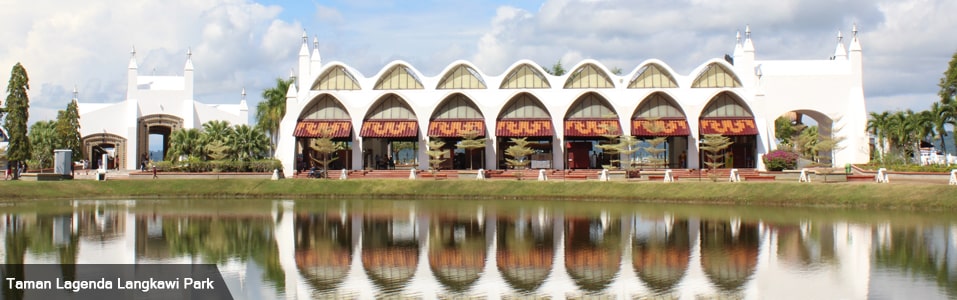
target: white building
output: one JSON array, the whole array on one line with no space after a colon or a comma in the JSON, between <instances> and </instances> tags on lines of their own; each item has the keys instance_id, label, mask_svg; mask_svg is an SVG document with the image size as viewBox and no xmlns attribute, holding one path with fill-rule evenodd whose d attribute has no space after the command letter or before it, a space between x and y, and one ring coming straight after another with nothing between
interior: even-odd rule
<instances>
[{"instance_id":1,"label":"white building","mask_svg":"<svg viewBox=\"0 0 957 300\"><path fill-rule=\"evenodd\" d=\"M110 168L136 169L149 151L149 135L154 134L162 135L164 140L163 153L166 153L171 132L180 129L201 128L203 123L213 120L227 121L233 125L248 124L248 109L245 99L245 91L239 104L221 104L213 105L200 103L194 99L194 74L191 53L187 53L183 76L149 76L139 75L134 50L132 50L128 69L128 79L126 99L122 102L110 103L78 103L80 116L82 143L84 159L88 159L93 167L98 167L103 153L110 154Z\"/></svg>"},{"instance_id":2,"label":"white building","mask_svg":"<svg viewBox=\"0 0 957 300\"><path fill-rule=\"evenodd\" d=\"M863 163L869 160L865 102L862 83L862 49L855 26L848 51L840 34L833 57L817 60L759 60L748 28L743 39L738 36L732 57L711 59L702 63L689 74L678 74L662 60L648 59L622 75L613 74L607 67L594 60L582 60L562 76L549 75L535 62L520 59L500 75L485 74L468 61L455 61L435 76L426 76L404 61L394 61L369 78L343 62L321 62L316 40L311 53L305 36L299 53L297 83L290 87L287 97L287 113L281 123L277 156L282 162L287 177L302 168L310 155L309 140L327 132L351 148L341 160L342 167L350 169L376 168L376 158L389 157L394 141L410 141L418 144L417 163L422 170L428 167L427 145L429 137L443 138L453 149L463 130L476 130L487 139L487 148L468 157L460 152L455 159L472 161L475 168L502 169L503 153L511 137L529 137L538 153L539 167L559 169L596 167L590 160L598 151L593 148L609 130L637 136L667 136L669 168L699 168L698 140L705 133L719 133L731 137L734 142L726 156L733 167L765 169L760 157L774 148L774 119L786 115L811 117L820 125L824 136L830 130L846 139L833 154L834 164ZM663 130L647 130L648 120L656 120Z\"/></svg>"}]
</instances>

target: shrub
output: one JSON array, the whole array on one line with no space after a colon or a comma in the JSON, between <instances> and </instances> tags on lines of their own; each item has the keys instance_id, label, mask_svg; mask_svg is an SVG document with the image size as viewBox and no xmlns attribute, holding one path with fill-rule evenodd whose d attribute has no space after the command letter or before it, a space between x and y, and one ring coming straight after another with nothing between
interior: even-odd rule
<instances>
[{"instance_id":1,"label":"shrub","mask_svg":"<svg viewBox=\"0 0 957 300\"><path fill-rule=\"evenodd\" d=\"M766 167L770 171L780 171L786 169L795 169L797 166L797 162L800 155L794 152L783 150L774 150L764 155L762 159Z\"/></svg>"}]
</instances>

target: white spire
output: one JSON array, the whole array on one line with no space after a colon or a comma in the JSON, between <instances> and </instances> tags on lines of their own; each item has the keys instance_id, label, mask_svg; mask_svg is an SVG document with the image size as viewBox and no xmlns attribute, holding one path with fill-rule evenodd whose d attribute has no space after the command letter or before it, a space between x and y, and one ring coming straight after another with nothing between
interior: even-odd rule
<instances>
[{"instance_id":1,"label":"white spire","mask_svg":"<svg viewBox=\"0 0 957 300\"><path fill-rule=\"evenodd\" d=\"M244 86L242 89L241 95L241 99L240 106L243 107L248 108L246 100L246 91Z\"/></svg>"},{"instance_id":2,"label":"white spire","mask_svg":"<svg viewBox=\"0 0 957 300\"><path fill-rule=\"evenodd\" d=\"M733 52L733 57L737 57L743 53L743 48L741 42L741 34L739 30L736 34L736 39L735 46Z\"/></svg>"},{"instance_id":3,"label":"white spire","mask_svg":"<svg viewBox=\"0 0 957 300\"><path fill-rule=\"evenodd\" d=\"M295 70L294 68L290 68L289 78L292 79L296 79L296 75Z\"/></svg>"},{"instance_id":4,"label":"white spire","mask_svg":"<svg viewBox=\"0 0 957 300\"><path fill-rule=\"evenodd\" d=\"M241 93L242 101L245 101L246 99L246 92L245 87L243 87Z\"/></svg>"},{"instance_id":5,"label":"white spire","mask_svg":"<svg viewBox=\"0 0 957 300\"><path fill-rule=\"evenodd\" d=\"M852 35L853 33L852 40L850 46L850 51L862 51L862 48L860 42L858 38L858 29L856 23L854 23L852 29Z\"/></svg>"},{"instance_id":6,"label":"white spire","mask_svg":"<svg viewBox=\"0 0 957 300\"><path fill-rule=\"evenodd\" d=\"M128 67L130 69L137 69L137 66L135 58L136 53L135 46L133 46L130 53L131 55L130 61Z\"/></svg>"},{"instance_id":7,"label":"white spire","mask_svg":"<svg viewBox=\"0 0 957 300\"><path fill-rule=\"evenodd\" d=\"M301 56L308 56L309 54L308 39L306 31L304 29L302 36L302 42L299 54Z\"/></svg>"},{"instance_id":8,"label":"white spire","mask_svg":"<svg viewBox=\"0 0 957 300\"><path fill-rule=\"evenodd\" d=\"M834 54L833 59L838 60L846 60L847 58L847 52L845 47L843 43L843 35L841 31L839 30L837 34L837 41L838 41Z\"/></svg>"},{"instance_id":9,"label":"white spire","mask_svg":"<svg viewBox=\"0 0 957 300\"><path fill-rule=\"evenodd\" d=\"M193 69L193 65L191 59L191 54L192 56L191 49L192 48L188 48L187 51L187 58L184 70L188 71L192 71Z\"/></svg>"},{"instance_id":10,"label":"white spire","mask_svg":"<svg viewBox=\"0 0 957 300\"><path fill-rule=\"evenodd\" d=\"M744 44L743 49L746 52L754 52L755 50L751 37L751 32L750 25L748 24L745 31L746 39Z\"/></svg>"},{"instance_id":11,"label":"white spire","mask_svg":"<svg viewBox=\"0 0 957 300\"><path fill-rule=\"evenodd\" d=\"M313 72L318 72L322 66L321 57L318 47L318 40L317 36L314 36L313 46L313 50L311 56L311 62L310 71Z\"/></svg>"},{"instance_id":12,"label":"white spire","mask_svg":"<svg viewBox=\"0 0 957 300\"><path fill-rule=\"evenodd\" d=\"M73 92L73 99L75 102L78 98L78 93L76 85L74 85Z\"/></svg>"}]
</instances>

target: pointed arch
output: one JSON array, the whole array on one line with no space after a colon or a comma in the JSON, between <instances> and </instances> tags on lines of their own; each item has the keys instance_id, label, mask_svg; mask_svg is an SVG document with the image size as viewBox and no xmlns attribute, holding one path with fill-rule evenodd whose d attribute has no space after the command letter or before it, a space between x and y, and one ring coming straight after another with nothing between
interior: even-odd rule
<instances>
[{"instance_id":1,"label":"pointed arch","mask_svg":"<svg viewBox=\"0 0 957 300\"><path fill-rule=\"evenodd\" d=\"M646 97L636 109L632 119L632 135L637 136L686 136L690 134L690 130L687 122L686 115L674 99L667 94L662 92L655 92Z\"/></svg>"},{"instance_id":2,"label":"pointed arch","mask_svg":"<svg viewBox=\"0 0 957 300\"><path fill-rule=\"evenodd\" d=\"M621 128L617 114L605 98L594 92L589 92L581 96L572 104L567 113L564 122L565 136L588 137L597 137L607 135L621 135Z\"/></svg>"},{"instance_id":3,"label":"pointed arch","mask_svg":"<svg viewBox=\"0 0 957 300\"><path fill-rule=\"evenodd\" d=\"M711 99L702 112L701 117L704 118L753 118L753 114L740 98L734 94L729 92L721 92Z\"/></svg>"},{"instance_id":4,"label":"pointed arch","mask_svg":"<svg viewBox=\"0 0 957 300\"><path fill-rule=\"evenodd\" d=\"M465 64L460 64L448 72L442 77L437 86L436 89L486 89L487 85L480 74L476 70Z\"/></svg>"},{"instance_id":5,"label":"pointed arch","mask_svg":"<svg viewBox=\"0 0 957 300\"><path fill-rule=\"evenodd\" d=\"M401 64L397 64L381 75L374 87L375 90L395 90L418 89L424 89L421 81L408 66Z\"/></svg>"},{"instance_id":6,"label":"pointed arch","mask_svg":"<svg viewBox=\"0 0 957 300\"><path fill-rule=\"evenodd\" d=\"M629 89L650 88L677 88L678 86L672 74L670 73L664 68L656 63L649 63L641 68L637 73L637 74L630 82L628 87Z\"/></svg>"},{"instance_id":7,"label":"pointed arch","mask_svg":"<svg viewBox=\"0 0 957 300\"><path fill-rule=\"evenodd\" d=\"M544 105L534 96L528 93L520 93L512 98L502 110L499 116L496 126L496 135L500 137L518 137L541 136L552 136L554 133L551 121L551 117Z\"/></svg>"},{"instance_id":8,"label":"pointed arch","mask_svg":"<svg viewBox=\"0 0 957 300\"><path fill-rule=\"evenodd\" d=\"M334 138L347 138L351 136L352 132L352 125L350 121L350 115L338 99L328 94L324 94L315 99L301 112L295 129L293 135L296 137L314 138L329 134Z\"/></svg>"},{"instance_id":9,"label":"pointed arch","mask_svg":"<svg viewBox=\"0 0 957 300\"><path fill-rule=\"evenodd\" d=\"M733 72L722 64L715 62L711 62L698 76L693 82L692 88L736 88L742 86L741 82Z\"/></svg>"},{"instance_id":10,"label":"pointed arch","mask_svg":"<svg viewBox=\"0 0 957 300\"><path fill-rule=\"evenodd\" d=\"M608 74L592 63L587 63L572 71L565 83L564 88L569 89L603 88L614 88L614 84L609 77Z\"/></svg>"},{"instance_id":11,"label":"pointed arch","mask_svg":"<svg viewBox=\"0 0 957 300\"><path fill-rule=\"evenodd\" d=\"M354 76L343 66L336 65L323 72L316 81L311 88L311 90L360 90L361 88Z\"/></svg>"},{"instance_id":12,"label":"pointed arch","mask_svg":"<svg viewBox=\"0 0 957 300\"><path fill-rule=\"evenodd\" d=\"M444 99L434 112L429 124L428 136L435 137L457 137L461 136L461 132L474 130L478 131L479 136L486 136L486 131L484 121L484 117L481 112L472 100L468 97L460 93L455 93Z\"/></svg>"},{"instance_id":13,"label":"pointed arch","mask_svg":"<svg viewBox=\"0 0 957 300\"><path fill-rule=\"evenodd\" d=\"M523 63L515 68L506 75L499 89L543 89L552 88L541 72L531 65L527 63Z\"/></svg>"},{"instance_id":14,"label":"pointed arch","mask_svg":"<svg viewBox=\"0 0 957 300\"><path fill-rule=\"evenodd\" d=\"M385 138L402 137L418 137L418 125L416 115L407 102L397 95L393 94L388 94L379 99L370 109L365 118L360 132L360 136L365 137L381 137Z\"/></svg>"}]
</instances>

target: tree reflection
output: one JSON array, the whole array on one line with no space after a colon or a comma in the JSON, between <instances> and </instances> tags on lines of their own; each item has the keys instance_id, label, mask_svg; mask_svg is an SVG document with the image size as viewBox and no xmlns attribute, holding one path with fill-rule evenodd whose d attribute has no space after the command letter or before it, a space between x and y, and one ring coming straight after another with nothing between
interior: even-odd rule
<instances>
[{"instance_id":1,"label":"tree reflection","mask_svg":"<svg viewBox=\"0 0 957 300\"><path fill-rule=\"evenodd\" d=\"M365 215L362 230L362 253L361 258L365 269L375 284L380 287L383 293L393 293L399 291L414 275L415 268L418 263L418 249L419 245L415 231L416 227L413 219L403 219L395 215Z\"/></svg>"},{"instance_id":2,"label":"tree reflection","mask_svg":"<svg viewBox=\"0 0 957 300\"><path fill-rule=\"evenodd\" d=\"M474 282L478 280L484 267L487 246L485 234L485 228L475 216L463 216L450 213L441 213L436 215L430 227L429 244L429 263L432 271L440 283L452 291L457 292L466 291Z\"/></svg>"},{"instance_id":3,"label":"tree reflection","mask_svg":"<svg viewBox=\"0 0 957 300\"><path fill-rule=\"evenodd\" d=\"M311 213L300 213L295 216L295 258L297 268L311 286L319 292L326 292L336 289L343 281L347 275L352 261L352 231L350 230L351 218L332 211Z\"/></svg>"},{"instance_id":4,"label":"tree reflection","mask_svg":"<svg viewBox=\"0 0 957 300\"><path fill-rule=\"evenodd\" d=\"M957 297L957 254L955 252L955 229L942 226L929 227L917 226L898 226L890 228L890 235L888 243L882 247L876 247L874 255L877 267L885 268L898 269L907 273L933 279L946 293L949 298Z\"/></svg>"},{"instance_id":5,"label":"tree reflection","mask_svg":"<svg viewBox=\"0 0 957 300\"><path fill-rule=\"evenodd\" d=\"M807 270L827 266L836 263L834 228L833 224L825 223L819 224L805 221L801 223L795 224L768 225L776 232L778 245L777 250L779 259L785 264Z\"/></svg>"}]
</instances>

